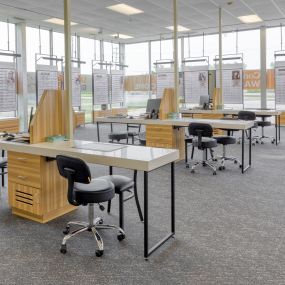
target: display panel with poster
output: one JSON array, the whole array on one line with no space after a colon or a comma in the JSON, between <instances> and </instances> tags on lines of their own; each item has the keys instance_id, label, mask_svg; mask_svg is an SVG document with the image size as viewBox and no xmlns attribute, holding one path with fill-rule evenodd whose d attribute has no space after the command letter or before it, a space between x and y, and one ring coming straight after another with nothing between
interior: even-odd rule
<instances>
[{"instance_id":1,"label":"display panel with poster","mask_svg":"<svg viewBox=\"0 0 285 285\"><path fill-rule=\"evenodd\" d=\"M285 61L275 61L275 101L276 105L285 105Z\"/></svg>"},{"instance_id":2,"label":"display panel with poster","mask_svg":"<svg viewBox=\"0 0 285 285\"><path fill-rule=\"evenodd\" d=\"M122 70L111 70L111 100L112 104L117 103L124 103L124 71Z\"/></svg>"},{"instance_id":3,"label":"display panel with poster","mask_svg":"<svg viewBox=\"0 0 285 285\"><path fill-rule=\"evenodd\" d=\"M174 69L172 68L158 68L157 71L157 85L156 98L162 98L164 93L164 89L169 88L174 88L175 82L174 73Z\"/></svg>"},{"instance_id":4,"label":"display panel with poster","mask_svg":"<svg viewBox=\"0 0 285 285\"><path fill-rule=\"evenodd\" d=\"M94 105L99 105L108 104L110 103L109 96L109 85L108 74L106 69L93 69L93 84L92 82L93 91Z\"/></svg>"},{"instance_id":5,"label":"display panel with poster","mask_svg":"<svg viewBox=\"0 0 285 285\"><path fill-rule=\"evenodd\" d=\"M243 64L241 63L235 63L233 64L223 64L222 68L223 94L223 100L224 104L242 104L244 103L243 92ZM220 86L220 78L219 67L217 64L216 71L216 87L219 88Z\"/></svg>"},{"instance_id":6,"label":"display panel with poster","mask_svg":"<svg viewBox=\"0 0 285 285\"><path fill-rule=\"evenodd\" d=\"M201 95L202 96L204 96L209 94L208 83L209 82L208 77L208 68L207 71L205 65L202 66L185 66L184 69L184 93L185 103L198 104L199 104Z\"/></svg>"},{"instance_id":7,"label":"display panel with poster","mask_svg":"<svg viewBox=\"0 0 285 285\"><path fill-rule=\"evenodd\" d=\"M39 103L40 99L43 94L45 90L57 90L58 88L58 68L57 66L45 65L36 65L36 90L37 104Z\"/></svg>"},{"instance_id":8,"label":"display panel with poster","mask_svg":"<svg viewBox=\"0 0 285 285\"><path fill-rule=\"evenodd\" d=\"M17 110L16 82L16 74L15 63L1 62L0 63L0 112L4 112L15 111Z\"/></svg>"},{"instance_id":9,"label":"display panel with poster","mask_svg":"<svg viewBox=\"0 0 285 285\"><path fill-rule=\"evenodd\" d=\"M79 67L73 67L72 70L72 103L73 107L80 107L81 105L81 72Z\"/></svg>"}]
</instances>

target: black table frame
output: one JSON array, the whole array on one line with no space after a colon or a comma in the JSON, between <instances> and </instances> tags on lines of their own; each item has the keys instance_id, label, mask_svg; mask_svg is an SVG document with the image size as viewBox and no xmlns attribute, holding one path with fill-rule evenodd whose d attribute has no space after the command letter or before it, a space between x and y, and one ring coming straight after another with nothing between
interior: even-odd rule
<instances>
[{"instance_id":1,"label":"black table frame","mask_svg":"<svg viewBox=\"0 0 285 285\"><path fill-rule=\"evenodd\" d=\"M171 169L171 186L170 184L171 192L171 228L170 233L169 233L162 239L153 246L154 247L149 248L149 221L148 223L149 217L149 198L148 194L149 192L149 173L153 171L144 171L144 256L145 260L148 260L149 256L152 254L171 238L174 238L175 234L175 162L171 162L170 164L169 162ZM112 175L113 173L113 166L109 166L109 174ZM154 169L157 170L162 167L158 167L160 168ZM166 165L162 166L163 167Z\"/></svg>"}]
</instances>

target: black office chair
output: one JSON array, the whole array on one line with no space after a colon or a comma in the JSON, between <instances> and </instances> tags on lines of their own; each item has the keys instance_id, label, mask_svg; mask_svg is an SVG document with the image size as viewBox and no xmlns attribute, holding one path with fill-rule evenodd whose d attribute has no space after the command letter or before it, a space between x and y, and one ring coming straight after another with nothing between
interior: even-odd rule
<instances>
[{"instance_id":1,"label":"black office chair","mask_svg":"<svg viewBox=\"0 0 285 285\"><path fill-rule=\"evenodd\" d=\"M249 111L240 111L238 114L238 118L239 120L250 121L254 121L256 120L256 116L255 112ZM255 121L253 129L256 130L258 127L257 121L256 123ZM253 136L252 138L252 144L255 145L256 141L256 140ZM240 136L237 141L238 144L240 144L241 140ZM246 136L249 140L249 136L247 130L246 132Z\"/></svg>"},{"instance_id":2,"label":"black office chair","mask_svg":"<svg viewBox=\"0 0 285 285\"><path fill-rule=\"evenodd\" d=\"M138 136L141 131L141 124L127 124L127 132L128 136L127 143L129 143L129 136L132 140L132 144L136 143L135 142L135 140ZM137 131L135 131L131 129L135 129Z\"/></svg>"},{"instance_id":3,"label":"black office chair","mask_svg":"<svg viewBox=\"0 0 285 285\"><path fill-rule=\"evenodd\" d=\"M276 143L275 142L275 138L272 136L265 136L264 128L272 126L272 123L266 119L272 116L267 116L263 115L265 116L261 116L261 121L257 120L256 122L259 127L261 127L261 135L259 136L254 136L254 138L256 141L256 143L264 144L264 139L270 139L272 144Z\"/></svg>"},{"instance_id":4,"label":"black office chair","mask_svg":"<svg viewBox=\"0 0 285 285\"><path fill-rule=\"evenodd\" d=\"M106 202L112 199L115 195L114 184L108 180L100 178L92 179L89 167L85 162L80 159L59 155L56 159L60 175L64 177L68 180L68 192L67 196L69 203L75 206L83 205L84 206L88 206L88 222L68 222L64 232L65 236L63 239L60 251L64 254L67 252L66 243L69 239L80 233L87 231L93 232L96 241L99 249L95 251L96 256L101 257L104 251L103 241L98 232L97 229L114 229L119 231L117 238L120 241L126 237L124 231L119 227L112 225L103 225L103 218L98 218L94 219L94 204L99 204L102 211L104 208L100 203ZM76 225L81 227L70 234L70 225Z\"/></svg>"},{"instance_id":5,"label":"black office chair","mask_svg":"<svg viewBox=\"0 0 285 285\"><path fill-rule=\"evenodd\" d=\"M137 172L135 169L134 174L134 178L132 179L124 176L118 175L110 175L101 177L101 179L105 179L113 183L115 187L115 193L119 195L119 224L120 228L124 229L124 202L125 202L133 198L135 198L135 200L140 220L143 221L143 216L138 197L137 190ZM111 209L111 200L109 200L108 203L108 207L107 212L110 213ZM128 192L132 193L132 194L124 199L124 193L125 193ZM133 189L133 194L132 192Z\"/></svg>"},{"instance_id":6,"label":"black office chair","mask_svg":"<svg viewBox=\"0 0 285 285\"><path fill-rule=\"evenodd\" d=\"M194 148L197 147L198 149L203 151L203 158L202 160L195 163L191 168L191 173L195 173L195 168L199 165L206 166L210 167L213 171L213 175L216 175L216 169L215 165L210 162L213 161L214 155L213 157L213 152L212 148L217 147L217 141L213 137L213 130L211 126L212 125L201 123L191 123L188 128L189 135L193 136L192 144ZM211 155L211 159L207 159L207 151L210 150ZM188 163L187 165L188 169L190 166Z\"/></svg>"},{"instance_id":7,"label":"black office chair","mask_svg":"<svg viewBox=\"0 0 285 285\"><path fill-rule=\"evenodd\" d=\"M0 159L0 167L1 171L0 174L2 178L2 187L6 186L5 185L5 175L8 174L7 168L8 170L8 164L7 157L5 157L5 152L6 151L2 150L2 157Z\"/></svg>"}]
</instances>

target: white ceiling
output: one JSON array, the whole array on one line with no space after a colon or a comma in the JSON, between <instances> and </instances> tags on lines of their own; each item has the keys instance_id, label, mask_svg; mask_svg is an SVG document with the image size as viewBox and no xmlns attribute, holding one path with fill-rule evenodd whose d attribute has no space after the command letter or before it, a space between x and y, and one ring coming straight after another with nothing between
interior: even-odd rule
<instances>
[{"instance_id":1,"label":"white ceiling","mask_svg":"<svg viewBox=\"0 0 285 285\"><path fill-rule=\"evenodd\" d=\"M164 27L173 25L173 15L172 0L125 0L121 1L113 0L72 0L72 21L80 24L72 27L72 31L82 35L86 36L100 32L97 38L110 39L109 35L115 33L131 35L135 38L124 42L136 42L151 39L157 39L161 36L166 38L171 36L171 32ZM177 0L179 8L178 15L178 20L179 24L192 29L191 34L211 33L217 32L218 20L218 7L223 7L223 21L224 31L253 28L263 25L278 25L282 22L285 22L285 0L181 0ZM0 0L0 18L3 20L9 18L11 22L18 22L24 20L29 24L52 28L57 31L62 31L62 27L43 22L46 18L54 17L63 18L63 0ZM132 16L126 16L112 11L105 8L113 4L124 3L135 7L144 11L144 13ZM236 17L251 14L257 14L265 21L261 23L249 25L242 24ZM233 2L229 6L228 2Z\"/></svg>"}]
</instances>

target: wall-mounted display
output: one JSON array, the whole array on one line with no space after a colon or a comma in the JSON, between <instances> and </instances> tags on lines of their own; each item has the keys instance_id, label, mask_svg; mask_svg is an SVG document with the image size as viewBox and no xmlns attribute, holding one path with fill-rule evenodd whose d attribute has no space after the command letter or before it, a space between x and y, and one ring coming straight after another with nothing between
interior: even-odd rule
<instances>
[{"instance_id":1,"label":"wall-mounted display","mask_svg":"<svg viewBox=\"0 0 285 285\"><path fill-rule=\"evenodd\" d=\"M124 71L122 70L111 70L111 100L112 104L115 103L124 103Z\"/></svg>"},{"instance_id":2,"label":"wall-mounted display","mask_svg":"<svg viewBox=\"0 0 285 285\"><path fill-rule=\"evenodd\" d=\"M157 85L156 98L162 98L164 93L164 89L169 88L174 88L175 82L174 73L174 69L172 68L158 68L157 71Z\"/></svg>"},{"instance_id":3,"label":"wall-mounted display","mask_svg":"<svg viewBox=\"0 0 285 285\"><path fill-rule=\"evenodd\" d=\"M107 71L106 69L93 69L93 91L94 105L98 105L109 104L109 83Z\"/></svg>"}]
</instances>

